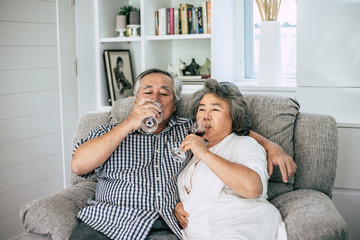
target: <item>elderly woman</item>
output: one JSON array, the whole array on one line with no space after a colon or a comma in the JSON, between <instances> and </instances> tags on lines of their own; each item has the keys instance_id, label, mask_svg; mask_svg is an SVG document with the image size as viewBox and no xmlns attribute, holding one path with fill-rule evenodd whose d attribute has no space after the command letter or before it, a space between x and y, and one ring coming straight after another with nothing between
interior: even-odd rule
<instances>
[{"instance_id":1,"label":"elderly woman","mask_svg":"<svg viewBox=\"0 0 360 240\"><path fill-rule=\"evenodd\" d=\"M192 134L188 135L181 144L182 151L192 150L193 157L178 177L178 189L181 202L176 205L175 214L180 224L184 229L183 234L184 239L286 239L286 230L279 211L267 201L267 183L269 176L267 170L266 153L262 146L249 136L249 121L247 117L247 110L245 101L239 90L234 84L226 82L220 83L214 80L206 80L203 89L195 93L190 105L192 113L198 119L204 119L206 123L206 132L203 138Z\"/></svg>"}]
</instances>

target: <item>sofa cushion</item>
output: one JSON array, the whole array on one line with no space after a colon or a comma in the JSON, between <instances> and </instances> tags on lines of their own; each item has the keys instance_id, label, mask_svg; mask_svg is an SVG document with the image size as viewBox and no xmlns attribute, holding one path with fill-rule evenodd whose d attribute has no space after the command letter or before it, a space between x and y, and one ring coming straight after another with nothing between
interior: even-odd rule
<instances>
[{"instance_id":1,"label":"sofa cushion","mask_svg":"<svg viewBox=\"0 0 360 240\"><path fill-rule=\"evenodd\" d=\"M314 190L303 189L283 194L273 199L271 202L275 207L279 209L285 223L287 231L288 239L348 239L348 232L346 224L344 220L336 208L332 200L328 196L321 192Z\"/></svg>"},{"instance_id":2,"label":"sofa cushion","mask_svg":"<svg viewBox=\"0 0 360 240\"><path fill-rule=\"evenodd\" d=\"M81 139L86 138L92 129L100 125L104 124L109 123L110 119L110 113L108 112L101 112L99 113L90 113L85 115L80 119L76 129L73 136L73 144L72 149L74 149L74 147ZM96 175L94 175L90 178L84 178L80 176L77 176L72 170L70 176L70 181L71 185L74 185L80 182L87 182L91 181L92 182L97 182Z\"/></svg>"},{"instance_id":3,"label":"sofa cushion","mask_svg":"<svg viewBox=\"0 0 360 240\"><path fill-rule=\"evenodd\" d=\"M78 224L77 213L87 205L87 201L94 193L97 184L93 182L81 182L51 196L41 199L32 201L21 208L20 213L21 224L25 228L27 232L40 234L48 236L55 240L63 240L68 239L74 227Z\"/></svg>"},{"instance_id":4,"label":"sofa cushion","mask_svg":"<svg viewBox=\"0 0 360 240\"><path fill-rule=\"evenodd\" d=\"M116 123L125 120L126 118L130 113L134 105L134 102L135 98L133 97L130 97L121 99L115 101L110 111L110 123Z\"/></svg>"}]
</instances>

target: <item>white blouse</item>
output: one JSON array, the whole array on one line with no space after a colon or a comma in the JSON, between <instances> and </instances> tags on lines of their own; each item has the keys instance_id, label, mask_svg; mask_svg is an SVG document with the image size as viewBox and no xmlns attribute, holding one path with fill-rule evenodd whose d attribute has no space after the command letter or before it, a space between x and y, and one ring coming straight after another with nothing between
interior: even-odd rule
<instances>
[{"instance_id":1,"label":"white blouse","mask_svg":"<svg viewBox=\"0 0 360 240\"><path fill-rule=\"evenodd\" d=\"M263 187L263 191L260 197L255 199L249 199L243 198L226 186L205 164L194 157L189 162L178 177L178 183L179 195L185 210L189 214L188 221L189 219L188 227L183 230L183 239L286 239L286 234L285 225L282 221L279 211L271 204L266 200L267 196L267 182L269 177L267 172L266 153L262 146L257 143L254 139L244 136L238 136L232 133L215 146L208 150L230 161L245 165L258 173L261 179Z\"/></svg>"}]
</instances>

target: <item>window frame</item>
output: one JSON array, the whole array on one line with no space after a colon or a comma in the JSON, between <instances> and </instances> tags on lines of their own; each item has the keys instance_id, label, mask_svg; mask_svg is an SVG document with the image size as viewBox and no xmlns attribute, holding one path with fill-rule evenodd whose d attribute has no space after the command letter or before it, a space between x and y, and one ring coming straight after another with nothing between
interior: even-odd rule
<instances>
[{"instance_id":1,"label":"window frame","mask_svg":"<svg viewBox=\"0 0 360 240\"><path fill-rule=\"evenodd\" d=\"M244 67L245 67L244 72L245 79L249 79L251 81L258 80L258 74L254 70L254 37L253 39L254 31L253 17L254 5L254 0L245 0L244 3L244 45L245 43L244 50L244 58L245 62ZM284 83L296 83L297 70L294 74L287 74L283 75Z\"/></svg>"}]
</instances>

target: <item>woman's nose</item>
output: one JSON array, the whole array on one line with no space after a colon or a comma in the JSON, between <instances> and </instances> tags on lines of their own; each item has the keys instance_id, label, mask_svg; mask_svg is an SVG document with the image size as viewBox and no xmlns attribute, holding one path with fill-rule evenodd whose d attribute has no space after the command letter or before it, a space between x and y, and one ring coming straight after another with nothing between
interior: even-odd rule
<instances>
[{"instance_id":1,"label":"woman's nose","mask_svg":"<svg viewBox=\"0 0 360 240\"><path fill-rule=\"evenodd\" d=\"M210 118L210 116L209 111L205 111L203 115L203 117L205 120L209 120Z\"/></svg>"}]
</instances>

